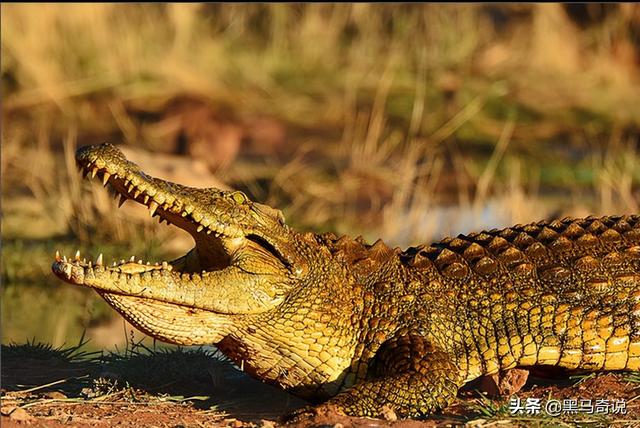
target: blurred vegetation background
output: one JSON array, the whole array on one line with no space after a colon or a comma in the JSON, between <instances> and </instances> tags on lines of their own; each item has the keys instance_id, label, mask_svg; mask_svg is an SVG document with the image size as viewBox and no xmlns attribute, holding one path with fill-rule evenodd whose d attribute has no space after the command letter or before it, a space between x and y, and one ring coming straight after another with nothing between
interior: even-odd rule
<instances>
[{"instance_id":1,"label":"blurred vegetation background","mask_svg":"<svg viewBox=\"0 0 640 428\"><path fill-rule=\"evenodd\" d=\"M1 86L2 92L2 342L40 340L56 345L75 343L85 329L94 348L121 346L130 330L93 292L61 284L49 271L55 249L70 255L78 248L89 257L126 258L131 254L150 260L174 257L190 247L189 239L175 229L153 223L143 209L126 204L121 210L101 187L81 180L72 162L75 147L107 141L120 145L149 173L186 184L238 188L257 200L283 209L290 224L300 229L346 233L405 247L454 234L553 217L638 212L640 115L640 7L635 4L406 4L402 5L364 4L2 4Z\"/></svg>"}]
</instances>

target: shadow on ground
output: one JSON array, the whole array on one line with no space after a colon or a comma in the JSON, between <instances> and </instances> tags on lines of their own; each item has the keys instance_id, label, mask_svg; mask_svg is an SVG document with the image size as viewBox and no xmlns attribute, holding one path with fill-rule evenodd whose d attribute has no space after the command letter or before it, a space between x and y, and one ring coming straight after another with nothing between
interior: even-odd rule
<instances>
[{"instance_id":1,"label":"shadow on ground","mask_svg":"<svg viewBox=\"0 0 640 428\"><path fill-rule=\"evenodd\" d=\"M253 379L239 370L228 360L216 352L204 349L173 349L128 351L122 354L85 353L80 348L56 349L42 344L2 345L2 392L31 392L46 393L57 392L68 398L90 399L129 389L179 402L192 401L195 408L203 410L211 409L237 419L249 420L274 419L308 403L281 390Z\"/></svg>"}]
</instances>

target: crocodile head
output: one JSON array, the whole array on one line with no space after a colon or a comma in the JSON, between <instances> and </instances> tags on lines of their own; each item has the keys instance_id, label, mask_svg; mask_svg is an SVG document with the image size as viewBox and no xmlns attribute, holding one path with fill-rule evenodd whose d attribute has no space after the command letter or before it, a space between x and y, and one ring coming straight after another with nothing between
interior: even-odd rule
<instances>
[{"instance_id":1,"label":"crocodile head","mask_svg":"<svg viewBox=\"0 0 640 428\"><path fill-rule=\"evenodd\" d=\"M57 256L51 270L65 282L93 288L127 319L145 332L170 342L185 344L218 342L234 316L247 316L267 311L279 305L305 272L306 266L292 238L293 231L288 228L280 211L249 200L242 192L192 188L148 176L135 164L127 160L120 150L109 144L79 148L75 156L80 169L114 189L121 202L130 199L146 206L151 214L188 232L195 241L195 247L185 255L170 262L144 263L131 260L110 266L103 263L101 254L95 262L81 262L79 255L71 258Z\"/></svg>"}]
</instances>

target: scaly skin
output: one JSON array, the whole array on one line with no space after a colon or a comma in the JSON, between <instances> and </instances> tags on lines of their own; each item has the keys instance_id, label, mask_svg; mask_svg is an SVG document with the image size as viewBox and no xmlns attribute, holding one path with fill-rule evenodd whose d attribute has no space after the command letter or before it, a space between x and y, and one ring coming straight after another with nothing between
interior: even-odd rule
<instances>
[{"instance_id":1,"label":"scaly skin","mask_svg":"<svg viewBox=\"0 0 640 428\"><path fill-rule=\"evenodd\" d=\"M332 235L301 234L288 228L280 211L250 201L240 192L190 188L148 177L111 145L79 148L76 156L80 167L101 177L122 196L147 205L155 215L190 232L197 246L180 259L157 266L128 262L109 268L74 260L56 258L52 270L64 281L93 288L136 327L156 338L178 344L214 344L256 378L277 385L309 400L324 401L349 415L378 416L383 404L405 417L424 416L448 405L463 384L481 375L519 366L556 365L575 370L640 370L640 217L634 215L549 221L446 239L428 246L392 250L380 241L370 246L360 240Z\"/></svg>"}]
</instances>

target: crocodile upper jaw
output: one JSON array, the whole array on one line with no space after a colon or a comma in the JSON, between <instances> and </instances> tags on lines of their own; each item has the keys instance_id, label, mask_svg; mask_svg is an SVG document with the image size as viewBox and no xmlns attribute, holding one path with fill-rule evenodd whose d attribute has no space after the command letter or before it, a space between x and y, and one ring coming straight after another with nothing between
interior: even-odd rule
<instances>
[{"instance_id":1,"label":"crocodile upper jaw","mask_svg":"<svg viewBox=\"0 0 640 428\"><path fill-rule=\"evenodd\" d=\"M134 296L140 296L151 287L160 290L145 297L169 303L224 313L251 313L279 302L292 274L292 263L270 236L259 227L261 219L258 215L255 227L251 222L254 218L253 204L241 192L226 192L216 189L201 189L191 188L148 176L136 165L127 160L116 147L104 145L78 149L76 157L80 169L87 176L98 177L105 187L109 186L120 199L120 205L130 199L146 206L152 216L158 216L160 221L178 226L193 236L196 246L185 255L169 262L153 263L132 259L107 266L100 255L95 262L81 259L79 253L73 259L57 255L52 267L53 272L64 281L78 285L85 285L102 292ZM201 288L208 292L219 287L227 287L225 297L209 296L211 301L203 301L195 297ZM279 218L272 219L267 212L268 221L281 222ZM247 293L256 298L246 297L246 302L240 301Z\"/></svg>"}]
</instances>

